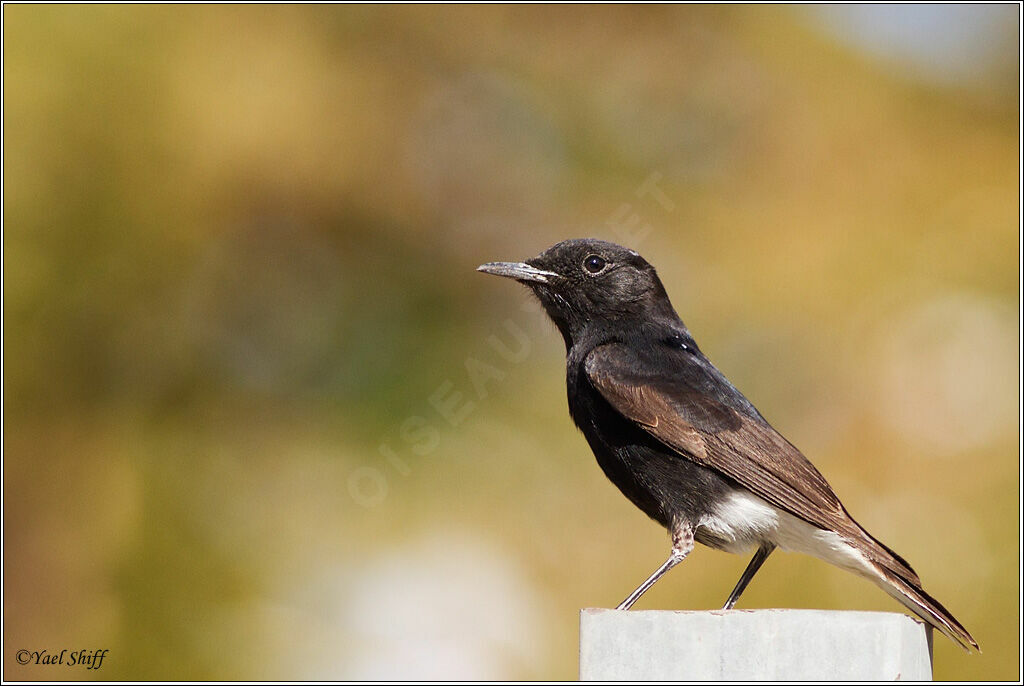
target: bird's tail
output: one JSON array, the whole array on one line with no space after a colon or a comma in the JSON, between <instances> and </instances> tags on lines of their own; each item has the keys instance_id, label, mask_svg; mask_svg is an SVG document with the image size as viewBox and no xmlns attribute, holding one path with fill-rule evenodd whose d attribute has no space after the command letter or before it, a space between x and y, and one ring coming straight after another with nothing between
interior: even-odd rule
<instances>
[{"instance_id":1,"label":"bird's tail","mask_svg":"<svg viewBox=\"0 0 1024 686\"><path fill-rule=\"evenodd\" d=\"M981 652L977 642L946 608L924 590L917 574L906 561L894 551L865 530L850 517L851 521L860 535L847 537L847 542L852 543L862 553L867 564L854 572L862 573L870 571L867 577L919 617L968 650L972 648Z\"/></svg>"},{"instance_id":2,"label":"bird's tail","mask_svg":"<svg viewBox=\"0 0 1024 686\"><path fill-rule=\"evenodd\" d=\"M872 579L875 583L918 616L969 651L972 647L980 652L978 644L966 629L934 598L924 591L919 584L912 583L885 569L879 569L880 574Z\"/></svg>"}]
</instances>

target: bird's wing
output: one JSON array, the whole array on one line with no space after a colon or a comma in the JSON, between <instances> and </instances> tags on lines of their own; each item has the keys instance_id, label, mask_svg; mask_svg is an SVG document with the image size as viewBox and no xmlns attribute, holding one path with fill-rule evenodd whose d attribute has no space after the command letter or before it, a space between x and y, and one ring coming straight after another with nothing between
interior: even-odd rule
<instances>
[{"instance_id":1,"label":"bird's wing","mask_svg":"<svg viewBox=\"0 0 1024 686\"><path fill-rule=\"evenodd\" d=\"M598 347L587 356L584 365L587 378L616 411L683 456L726 475L771 504L785 510L818 527L861 539L865 536L872 544L869 553L873 560L909 579L918 578L905 561L865 532L849 516L825 479L802 453L771 427L755 412L742 412L715 398L739 393L705 360L686 360L680 357L678 363L667 367L672 372L658 371L664 364L654 365L626 346L612 343ZM674 355L691 355L686 351L668 351Z\"/></svg>"}]
</instances>

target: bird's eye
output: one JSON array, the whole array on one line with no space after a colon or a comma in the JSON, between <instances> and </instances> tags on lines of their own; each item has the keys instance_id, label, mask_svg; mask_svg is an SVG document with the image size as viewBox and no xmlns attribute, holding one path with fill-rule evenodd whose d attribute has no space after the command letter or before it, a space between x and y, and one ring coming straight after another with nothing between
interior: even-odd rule
<instances>
[{"instance_id":1,"label":"bird's eye","mask_svg":"<svg viewBox=\"0 0 1024 686\"><path fill-rule=\"evenodd\" d=\"M606 261L598 255L589 255L584 259L583 264L585 270L591 274L596 274L602 271L606 265Z\"/></svg>"}]
</instances>

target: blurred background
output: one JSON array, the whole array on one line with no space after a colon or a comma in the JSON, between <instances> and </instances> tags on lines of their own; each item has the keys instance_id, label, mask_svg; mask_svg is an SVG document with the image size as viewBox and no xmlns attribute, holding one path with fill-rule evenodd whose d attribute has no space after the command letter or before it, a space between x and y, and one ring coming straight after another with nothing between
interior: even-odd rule
<instances>
[{"instance_id":1,"label":"blurred background","mask_svg":"<svg viewBox=\"0 0 1024 686\"><path fill-rule=\"evenodd\" d=\"M4 177L4 677L11 679L575 679L579 607L612 607L665 559L670 539L608 483L567 415L562 340L520 286L474 272L482 261L524 259L567 237L596 236L634 247L658 268L675 305L709 357L825 474L860 523L912 562L928 588L974 633L985 653L969 656L943 637L935 639L935 674L940 679L1019 679L1019 6L810 7L8 6L3 7ZM902 611L875 586L811 558L779 553L761 571L741 606ZM638 608L719 608L748 560L701 548L640 601ZM110 649L100 671L17 665L20 650Z\"/></svg>"}]
</instances>

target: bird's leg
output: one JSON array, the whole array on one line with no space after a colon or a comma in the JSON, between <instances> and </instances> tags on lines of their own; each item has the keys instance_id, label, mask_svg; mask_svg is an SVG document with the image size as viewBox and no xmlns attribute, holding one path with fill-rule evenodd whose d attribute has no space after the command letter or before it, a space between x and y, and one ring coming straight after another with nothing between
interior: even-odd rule
<instances>
[{"instance_id":1,"label":"bird's leg","mask_svg":"<svg viewBox=\"0 0 1024 686\"><path fill-rule=\"evenodd\" d=\"M673 544L671 554L664 564L617 606L617 610L627 610L662 576L680 562L693 550L694 540L692 528L688 525L680 525L673 535Z\"/></svg>"},{"instance_id":2,"label":"bird's leg","mask_svg":"<svg viewBox=\"0 0 1024 686\"><path fill-rule=\"evenodd\" d=\"M724 610L732 609L735 604L747 586L761 566L767 558L776 547L774 543L764 543L756 552L741 576L723 608Z\"/></svg>"}]
</instances>

